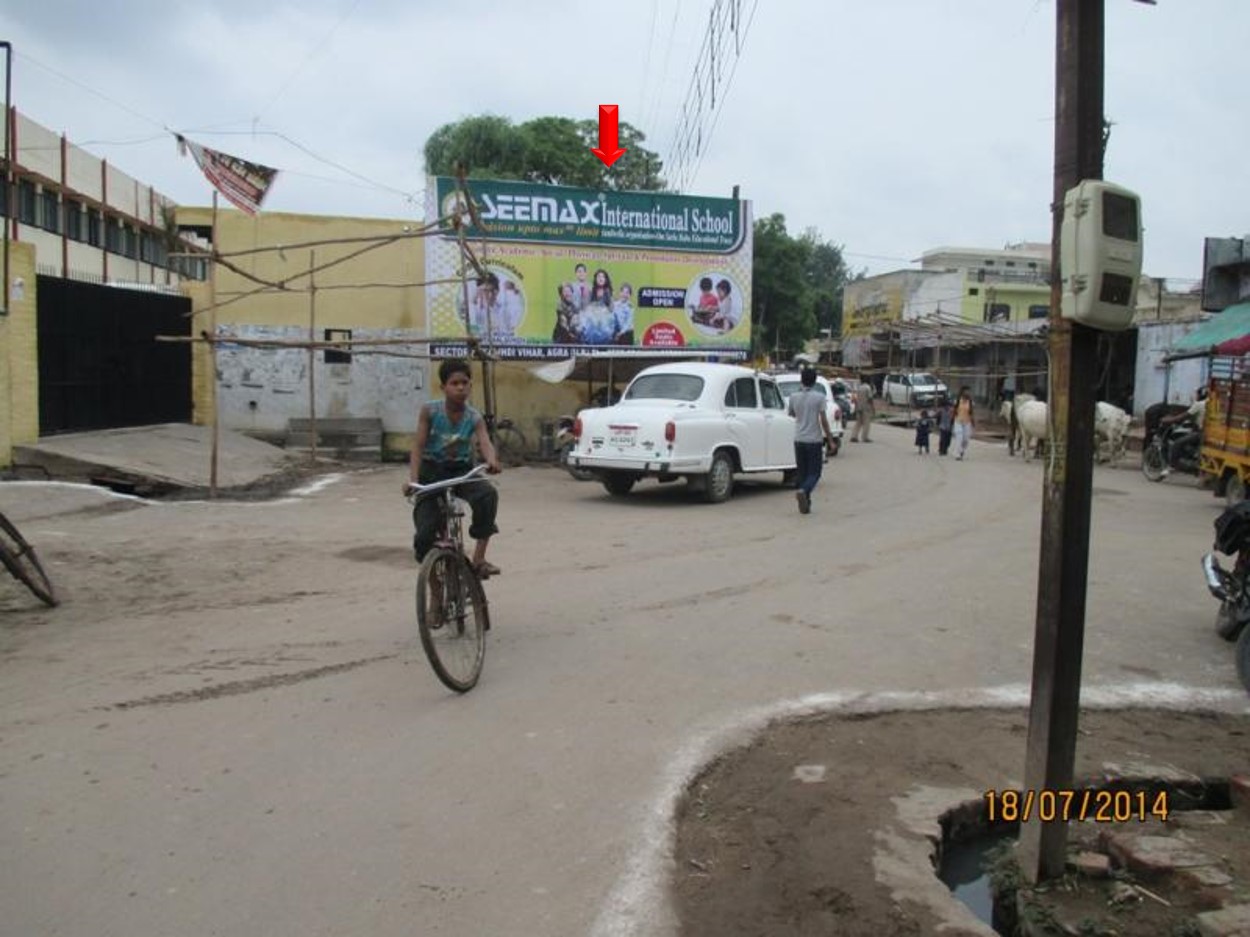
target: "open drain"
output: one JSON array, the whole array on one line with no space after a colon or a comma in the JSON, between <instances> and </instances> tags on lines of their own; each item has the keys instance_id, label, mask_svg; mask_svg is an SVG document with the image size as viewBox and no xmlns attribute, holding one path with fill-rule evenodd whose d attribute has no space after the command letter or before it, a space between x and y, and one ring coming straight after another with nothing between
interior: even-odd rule
<instances>
[{"instance_id":1,"label":"open drain","mask_svg":"<svg viewBox=\"0 0 1250 937\"><path fill-rule=\"evenodd\" d=\"M1095 935L1151 933L1146 911L1173 922L1157 933L1199 933L1196 917L1238 899L1224 843L1242 837L1248 817L1234 818L1230 781L1224 778L1165 781L1158 778L1118 779L1103 786L1078 789L1073 796L1079 804L1088 790L1090 803L1110 805L1104 822L1095 816L1069 822L1068 869L1062 879L1034 888L1026 882L1014 850L1020 823L990 817L992 799L969 801L941 815L942 840L936 858L938 878L977 918L1005 937L1071 933ZM1125 922L1138 919L1145 931L1124 930Z\"/></svg>"}]
</instances>

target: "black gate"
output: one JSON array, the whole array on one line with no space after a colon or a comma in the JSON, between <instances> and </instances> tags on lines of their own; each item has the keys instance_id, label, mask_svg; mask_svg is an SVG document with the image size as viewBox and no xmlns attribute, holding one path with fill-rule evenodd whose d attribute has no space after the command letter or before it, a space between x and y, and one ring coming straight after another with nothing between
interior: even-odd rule
<instances>
[{"instance_id":1,"label":"black gate","mask_svg":"<svg viewBox=\"0 0 1250 937\"><path fill-rule=\"evenodd\" d=\"M40 275L37 279L37 297L40 434L191 421L191 344L156 342L155 335L191 335L190 300L184 297L87 283Z\"/></svg>"}]
</instances>

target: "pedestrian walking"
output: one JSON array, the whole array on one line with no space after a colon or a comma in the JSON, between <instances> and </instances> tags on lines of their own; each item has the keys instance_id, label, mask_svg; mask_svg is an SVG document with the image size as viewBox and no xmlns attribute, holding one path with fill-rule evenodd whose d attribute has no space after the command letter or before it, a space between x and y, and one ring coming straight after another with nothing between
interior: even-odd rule
<instances>
[{"instance_id":1,"label":"pedestrian walking","mask_svg":"<svg viewBox=\"0 0 1250 937\"><path fill-rule=\"evenodd\" d=\"M811 496L822 474L825 441L832 443L832 433L825 410L826 396L816 389L816 370L807 366L800 372L800 389L790 395L787 412L796 419L794 444L796 465L797 486L796 497L800 513L809 514L811 509Z\"/></svg>"},{"instance_id":2,"label":"pedestrian walking","mask_svg":"<svg viewBox=\"0 0 1250 937\"><path fill-rule=\"evenodd\" d=\"M850 442L859 442L862 438L862 442L871 442L870 435L871 423L875 416L874 389L861 372L857 377L856 395L857 394L855 423Z\"/></svg>"},{"instance_id":3,"label":"pedestrian walking","mask_svg":"<svg viewBox=\"0 0 1250 937\"><path fill-rule=\"evenodd\" d=\"M918 454L930 454L930 438L933 422L927 409L922 409L915 427L915 443Z\"/></svg>"},{"instance_id":4,"label":"pedestrian walking","mask_svg":"<svg viewBox=\"0 0 1250 937\"><path fill-rule=\"evenodd\" d=\"M953 429L958 448L957 460L963 460L966 454L967 448L975 427L975 419L973 403L969 386L964 385L960 390L954 409Z\"/></svg>"},{"instance_id":5,"label":"pedestrian walking","mask_svg":"<svg viewBox=\"0 0 1250 937\"><path fill-rule=\"evenodd\" d=\"M937 426L939 434L939 456L948 456L953 430L953 407L949 401L944 401L939 408L937 418Z\"/></svg>"}]
</instances>

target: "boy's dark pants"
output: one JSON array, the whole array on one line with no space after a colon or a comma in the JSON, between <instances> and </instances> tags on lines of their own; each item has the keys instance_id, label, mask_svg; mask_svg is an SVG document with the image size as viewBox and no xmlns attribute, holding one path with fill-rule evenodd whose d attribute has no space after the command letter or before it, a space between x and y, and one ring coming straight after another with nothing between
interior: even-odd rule
<instances>
[{"instance_id":1,"label":"boy's dark pants","mask_svg":"<svg viewBox=\"0 0 1250 937\"><path fill-rule=\"evenodd\" d=\"M952 430L939 430L939 455L947 455L952 437Z\"/></svg>"},{"instance_id":2,"label":"boy's dark pants","mask_svg":"<svg viewBox=\"0 0 1250 937\"><path fill-rule=\"evenodd\" d=\"M498 490L486 480L474 481L456 487L455 494L470 505L471 523L468 533L476 541L497 533L496 519L498 506ZM413 509L413 519L416 530L414 537L414 550L417 561L421 561L437 540L442 524L442 491L419 499ZM466 474L472 467L464 463L443 464L423 461L420 468L418 481L424 485Z\"/></svg>"}]
</instances>

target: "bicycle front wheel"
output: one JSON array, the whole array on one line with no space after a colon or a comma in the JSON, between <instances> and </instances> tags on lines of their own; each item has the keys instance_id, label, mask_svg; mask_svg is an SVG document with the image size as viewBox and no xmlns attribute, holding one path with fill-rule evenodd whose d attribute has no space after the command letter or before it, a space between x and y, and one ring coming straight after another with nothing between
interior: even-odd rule
<instances>
[{"instance_id":1,"label":"bicycle front wheel","mask_svg":"<svg viewBox=\"0 0 1250 937\"><path fill-rule=\"evenodd\" d=\"M462 694L473 688L480 678L485 652L485 631L489 626L487 605L482 585L461 552L436 547L424 557L418 578L416 598L418 626L422 646L436 675L450 689Z\"/></svg>"},{"instance_id":2,"label":"bicycle front wheel","mask_svg":"<svg viewBox=\"0 0 1250 937\"><path fill-rule=\"evenodd\" d=\"M13 576L25 584L36 597L49 606L54 606L58 604L51 582L40 564L33 547L26 542L16 528L4 515L0 514L0 560Z\"/></svg>"}]
</instances>

